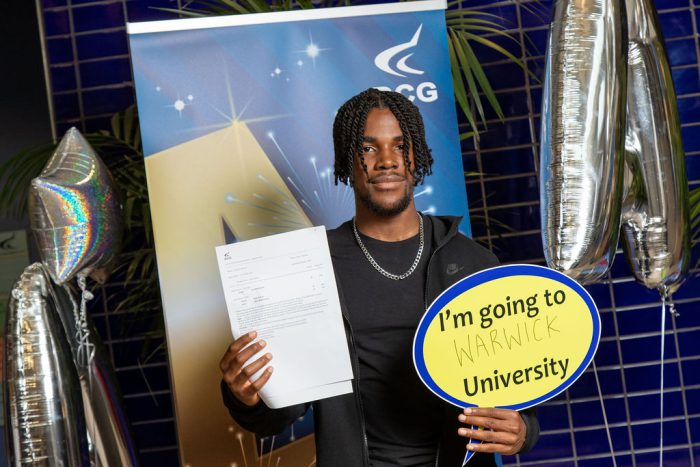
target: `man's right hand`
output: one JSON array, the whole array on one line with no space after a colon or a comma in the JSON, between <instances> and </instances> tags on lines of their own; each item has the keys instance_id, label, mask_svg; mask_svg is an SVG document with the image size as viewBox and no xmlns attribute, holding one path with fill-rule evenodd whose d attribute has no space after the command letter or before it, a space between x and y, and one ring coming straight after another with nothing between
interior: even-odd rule
<instances>
[{"instance_id":1,"label":"man's right hand","mask_svg":"<svg viewBox=\"0 0 700 467\"><path fill-rule=\"evenodd\" d=\"M249 364L245 365L251 358L265 347L266 343L262 340L251 344L257 335L256 331L251 331L235 340L229 347L220 362L220 368L225 382L232 393L238 400L249 406L255 406L260 400L259 392L269 379L273 371L273 367L267 367L258 379L254 381L251 380L252 376L269 363L272 358L272 354L268 353Z\"/></svg>"}]
</instances>

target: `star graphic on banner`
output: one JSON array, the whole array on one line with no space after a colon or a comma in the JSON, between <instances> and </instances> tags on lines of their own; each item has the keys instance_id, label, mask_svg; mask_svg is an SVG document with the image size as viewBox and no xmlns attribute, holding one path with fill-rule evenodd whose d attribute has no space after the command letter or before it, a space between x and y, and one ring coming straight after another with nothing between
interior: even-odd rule
<instances>
[{"instance_id":1,"label":"star graphic on banner","mask_svg":"<svg viewBox=\"0 0 700 467\"><path fill-rule=\"evenodd\" d=\"M182 113L185 109L187 107L191 105L195 97L191 94L188 94L186 98L187 102L185 100L181 99L179 95L175 101L171 105L167 106L173 108L179 113L180 118L182 117ZM156 90L160 90L160 87L157 87Z\"/></svg>"},{"instance_id":2,"label":"star graphic on banner","mask_svg":"<svg viewBox=\"0 0 700 467\"><path fill-rule=\"evenodd\" d=\"M250 118L244 118L244 114L252 102L250 98L241 109L234 100L233 91L233 87L229 76L228 69L224 67L224 73L225 88L227 95L226 103L228 108L221 109L213 104L207 103L216 113L223 117L223 121L214 124L192 127L187 130L190 131L200 132L203 130L216 130L231 126L234 122L251 123L263 122L287 117L289 116L285 114L267 115ZM194 101L194 96L188 95L188 101ZM277 76L273 70L270 76ZM281 69L278 67L275 69L282 73ZM225 59L221 62L225 64ZM193 105L184 103L187 105Z\"/></svg>"},{"instance_id":3,"label":"star graphic on banner","mask_svg":"<svg viewBox=\"0 0 700 467\"><path fill-rule=\"evenodd\" d=\"M310 58L315 58L319 55L320 51L318 46L312 42L310 42L307 46L305 51L306 51L307 56L312 57Z\"/></svg>"},{"instance_id":4,"label":"star graphic on banner","mask_svg":"<svg viewBox=\"0 0 700 467\"><path fill-rule=\"evenodd\" d=\"M352 189L346 185L336 186L332 175L334 170L329 166L319 168L319 159L313 154L309 155L308 161L312 168L313 180L301 177L297 170L300 165L292 163L283 144L271 129L266 132L266 137L271 141L286 164L290 173L286 178L292 192L300 204L305 207L306 211L313 215L323 215L324 211L339 212L346 210L353 203Z\"/></svg>"},{"instance_id":5,"label":"star graphic on banner","mask_svg":"<svg viewBox=\"0 0 700 467\"><path fill-rule=\"evenodd\" d=\"M309 31L309 42L303 50L297 50L296 53L304 53L307 57L311 58L315 70L316 57L317 58L320 56L321 52L330 50L332 49L318 47L320 46L314 42L311 34ZM301 60L297 61L297 66L302 66L303 62Z\"/></svg>"},{"instance_id":6,"label":"star graphic on banner","mask_svg":"<svg viewBox=\"0 0 700 467\"><path fill-rule=\"evenodd\" d=\"M177 99L168 107L174 108L178 113L180 117L181 119L183 110L187 107L188 103L187 105L178 95Z\"/></svg>"}]
</instances>

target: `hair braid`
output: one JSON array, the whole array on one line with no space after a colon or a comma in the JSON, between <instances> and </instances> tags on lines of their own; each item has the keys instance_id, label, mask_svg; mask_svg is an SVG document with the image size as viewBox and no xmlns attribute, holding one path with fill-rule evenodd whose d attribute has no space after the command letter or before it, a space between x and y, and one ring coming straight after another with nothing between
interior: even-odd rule
<instances>
[{"instance_id":1,"label":"hair braid","mask_svg":"<svg viewBox=\"0 0 700 467\"><path fill-rule=\"evenodd\" d=\"M406 116L402 110L395 101L389 100L387 106L397 119L400 128L406 142L410 136L410 144L404 144L402 149L405 167L407 167L409 171L416 181L416 175L415 164L411 164L409 157L409 148L415 146L414 141L414 132L409 130L410 117Z\"/></svg>"}]
</instances>

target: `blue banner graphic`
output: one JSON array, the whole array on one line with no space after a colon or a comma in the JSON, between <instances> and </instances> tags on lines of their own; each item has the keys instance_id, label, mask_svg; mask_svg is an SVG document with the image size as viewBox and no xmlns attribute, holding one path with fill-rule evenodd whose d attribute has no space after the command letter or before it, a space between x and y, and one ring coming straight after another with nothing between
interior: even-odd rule
<instances>
[{"instance_id":1,"label":"blue banner graphic","mask_svg":"<svg viewBox=\"0 0 700 467\"><path fill-rule=\"evenodd\" d=\"M428 1L132 24L128 28L140 119L177 417L181 464L190 466L245 465L249 462L302 467L314 464L311 415L307 414L286 432L262 441L237 427L221 405L217 363L232 339L214 252L218 245L315 225L334 227L351 218L355 211L352 188L334 184L332 125L337 109L350 97L370 87L395 90L409 97L421 110L435 161L434 174L415 190L417 208L425 212L463 216L462 232L470 234L464 179L450 69L443 0Z\"/></svg>"}]
</instances>

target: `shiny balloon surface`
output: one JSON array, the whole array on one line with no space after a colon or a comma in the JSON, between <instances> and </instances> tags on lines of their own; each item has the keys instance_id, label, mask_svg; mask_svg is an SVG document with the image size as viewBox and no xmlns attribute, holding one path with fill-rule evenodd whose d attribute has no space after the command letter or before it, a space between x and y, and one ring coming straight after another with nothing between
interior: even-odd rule
<instances>
[{"instance_id":1,"label":"shiny balloon surface","mask_svg":"<svg viewBox=\"0 0 700 467\"><path fill-rule=\"evenodd\" d=\"M4 383L8 438L8 457L12 466L47 466L51 465L82 466L89 465L84 418L80 393L80 386L64 330L56 310L56 306L48 292L51 283L39 263L27 267L12 290L7 319L5 343L5 379Z\"/></svg>"},{"instance_id":2,"label":"shiny balloon surface","mask_svg":"<svg viewBox=\"0 0 700 467\"><path fill-rule=\"evenodd\" d=\"M654 6L650 0L628 0L629 30L627 125L625 148L626 169L625 174L626 193L622 211L622 226L623 244L629 264L637 280L650 289L656 289L665 294L673 292L686 276L690 258L688 189L679 119L672 79Z\"/></svg>"},{"instance_id":3,"label":"shiny balloon surface","mask_svg":"<svg viewBox=\"0 0 700 467\"><path fill-rule=\"evenodd\" d=\"M542 234L545 258L549 267L563 272L582 283L589 283L603 276L611 265L618 241L622 192L626 66L626 51L627 47L625 5L621 0L557 0L548 45L542 108L540 175Z\"/></svg>"},{"instance_id":4,"label":"shiny balloon surface","mask_svg":"<svg viewBox=\"0 0 700 467\"><path fill-rule=\"evenodd\" d=\"M31 227L38 244L42 260L46 265L53 280L58 284L64 283L80 273L87 275L109 265L119 252L122 235L123 224L120 204L112 177L99 157L77 129L71 128L65 135L41 174L32 181L29 195Z\"/></svg>"}]
</instances>

